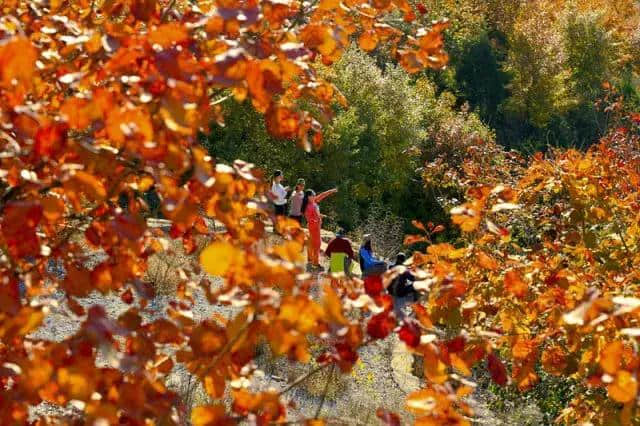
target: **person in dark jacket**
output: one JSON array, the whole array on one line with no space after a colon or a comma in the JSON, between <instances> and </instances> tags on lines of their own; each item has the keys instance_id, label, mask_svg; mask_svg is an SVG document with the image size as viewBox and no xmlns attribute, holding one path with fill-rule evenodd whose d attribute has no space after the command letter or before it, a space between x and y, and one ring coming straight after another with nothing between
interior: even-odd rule
<instances>
[{"instance_id":1,"label":"person in dark jacket","mask_svg":"<svg viewBox=\"0 0 640 426\"><path fill-rule=\"evenodd\" d=\"M387 288L388 293L393 297L394 307L394 312L398 320L402 320L406 315L404 310L408 303L412 303L418 300L419 292L414 288L413 283L416 277L403 265L406 261L406 257L404 253L398 253L395 263L390 269L398 274L391 282Z\"/></svg>"},{"instance_id":2,"label":"person in dark jacket","mask_svg":"<svg viewBox=\"0 0 640 426\"><path fill-rule=\"evenodd\" d=\"M372 246L371 237L370 233L363 236L363 243L359 251L359 261L363 277L375 275L381 275L389 268L386 262L375 257Z\"/></svg>"}]
</instances>

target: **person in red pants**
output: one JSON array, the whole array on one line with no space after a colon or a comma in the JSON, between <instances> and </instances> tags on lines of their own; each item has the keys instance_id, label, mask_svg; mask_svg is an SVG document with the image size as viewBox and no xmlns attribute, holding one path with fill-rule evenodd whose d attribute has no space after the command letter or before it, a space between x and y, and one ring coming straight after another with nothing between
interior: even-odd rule
<instances>
[{"instance_id":1,"label":"person in red pants","mask_svg":"<svg viewBox=\"0 0 640 426\"><path fill-rule=\"evenodd\" d=\"M321 241L320 233L322 225L322 217L318 204L327 197L337 192L337 188L335 188L316 195L313 190L306 190L302 205L302 212L304 212L310 236L308 244L308 259L312 270L318 270L322 269L319 260Z\"/></svg>"}]
</instances>

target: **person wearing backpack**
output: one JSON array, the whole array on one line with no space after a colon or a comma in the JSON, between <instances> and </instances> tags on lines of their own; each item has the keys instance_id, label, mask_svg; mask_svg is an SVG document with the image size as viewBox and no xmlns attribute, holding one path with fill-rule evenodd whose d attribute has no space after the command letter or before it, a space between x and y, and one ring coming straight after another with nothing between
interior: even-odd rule
<instances>
[{"instance_id":1,"label":"person wearing backpack","mask_svg":"<svg viewBox=\"0 0 640 426\"><path fill-rule=\"evenodd\" d=\"M394 313L399 321L403 319L406 315L404 310L409 303L417 302L419 295L418 291L414 288L413 283L415 280L415 276L403 265L406 261L406 257L404 253L398 253L395 263L390 269L391 272L396 274L387 288L387 292L393 297Z\"/></svg>"}]
</instances>

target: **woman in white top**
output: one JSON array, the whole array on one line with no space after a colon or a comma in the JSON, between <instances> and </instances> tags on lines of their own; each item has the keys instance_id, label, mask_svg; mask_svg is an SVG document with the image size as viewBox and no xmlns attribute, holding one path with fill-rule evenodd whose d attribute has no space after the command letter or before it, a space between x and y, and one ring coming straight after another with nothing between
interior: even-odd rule
<instances>
[{"instance_id":1,"label":"woman in white top","mask_svg":"<svg viewBox=\"0 0 640 426\"><path fill-rule=\"evenodd\" d=\"M275 213L276 217L285 216L286 214L287 194L289 189L288 187L284 187L281 183L283 179L283 174L281 170L276 170L273 175L272 179L272 183L270 193L270 197L273 204L275 208Z\"/></svg>"}]
</instances>

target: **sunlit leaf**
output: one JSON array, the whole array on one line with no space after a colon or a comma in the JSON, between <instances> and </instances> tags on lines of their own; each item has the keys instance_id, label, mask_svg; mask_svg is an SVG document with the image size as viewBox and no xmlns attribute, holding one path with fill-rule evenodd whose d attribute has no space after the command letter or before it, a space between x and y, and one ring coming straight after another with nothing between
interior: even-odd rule
<instances>
[{"instance_id":1,"label":"sunlit leaf","mask_svg":"<svg viewBox=\"0 0 640 426\"><path fill-rule=\"evenodd\" d=\"M241 252L229 243L221 241L213 243L203 250L200 256L200 262L204 268L210 275L217 276L223 276L230 268L233 264L239 262L242 255Z\"/></svg>"},{"instance_id":2,"label":"sunlit leaf","mask_svg":"<svg viewBox=\"0 0 640 426\"><path fill-rule=\"evenodd\" d=\"M610 398L617 402L625 403L634 400L636 397L638 389L638 385L636 377L631 373L625 370L621 370L616 373L614 381L606 387Z\"/></svg>"}]
</instances>

